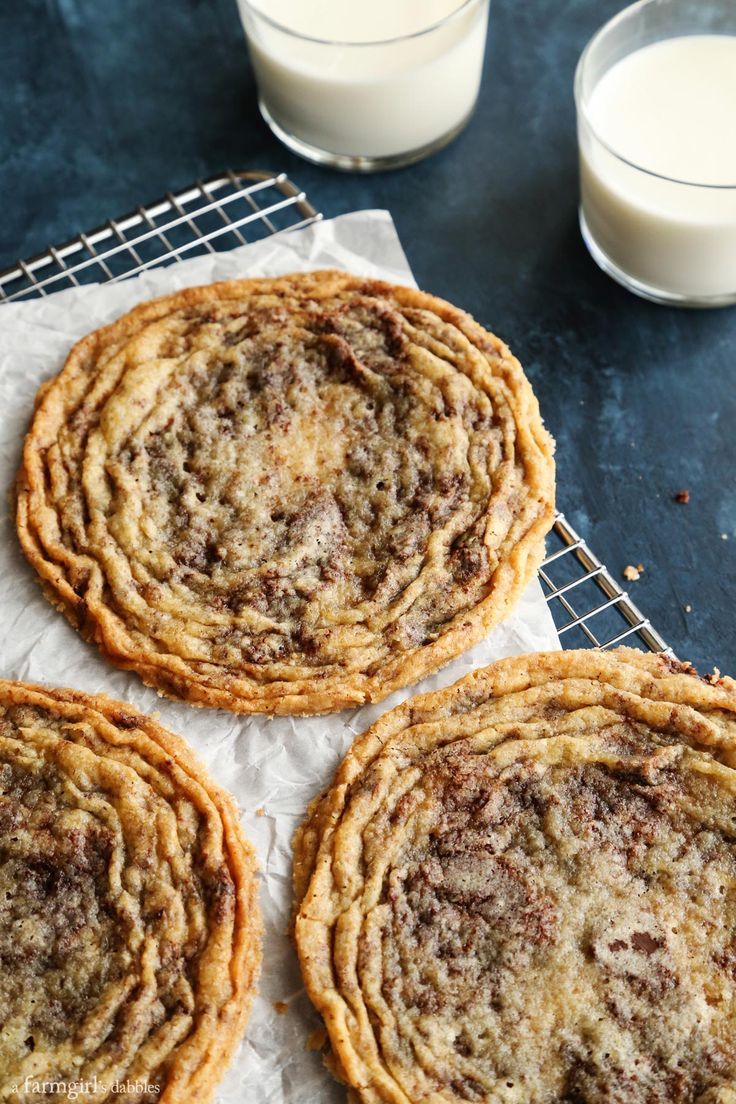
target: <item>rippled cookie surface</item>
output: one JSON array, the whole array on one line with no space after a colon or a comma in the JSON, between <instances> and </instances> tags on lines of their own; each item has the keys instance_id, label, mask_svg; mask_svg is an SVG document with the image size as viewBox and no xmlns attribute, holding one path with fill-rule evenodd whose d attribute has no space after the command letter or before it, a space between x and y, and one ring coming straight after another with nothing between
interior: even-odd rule
<instances>
[{"instance_id":1,"label":"rippled cookie surface","mask_svg":"<svg viewBox=\"0 0 736 1104\"><path fill-rule=\"evenodd\" d=\"M146 682L175 697L243 712L316 713L379 698L443 664L478 640L502 617L536 571L553 513L553 449L523 370L500 341L450 305L419 292L325 271L275 280L233 282L192 289L143 306L75 346L61 375L43 390L27 441L19 479L18 530L24 551L39 572L47 595L112 662L137 670Z\"/></svg>"},{"instance_id":2,"label":"rippled cookie surface","mask_svg":"<svg viewBox=\"0 0 736 1104\"><path fill-rule=\"evenodd\" d=\"M736 1097L736 683L725 678L712 686L673 662L623 649L616 653L569 652L505 660L437 694L418 697L386 715L354 745L325 795L315 803L295 842L296 942L309 995L324 1018L332 1048L327 1061L363 1104L499 1102L522 1104L726 1104Z\"/></svg>"},{"instance_id":3,"label":"rippled cookie surface","mask_svg":"<svg viewBox=\"0 0 736 1104\"><path fill-rule=\"evenodd\" d=\"M75 1092L80 1100L117 1100L134 1083L136 1101L172 1104L208 1101L241 1037L260 960L260 928L252 851L243 839L233 801L211 784L181 741L132 709L109 699L0 681L0 1098L25 1104Z\"/></svg>"}]
</instances>

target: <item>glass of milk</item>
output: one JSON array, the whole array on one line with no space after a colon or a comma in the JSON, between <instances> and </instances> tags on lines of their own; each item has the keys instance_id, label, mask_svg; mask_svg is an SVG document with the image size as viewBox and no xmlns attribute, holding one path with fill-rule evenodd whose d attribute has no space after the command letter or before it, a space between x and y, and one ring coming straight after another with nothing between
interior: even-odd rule
<instances>
[{"instance_id":1,"label":"glass of milk","mask_svg":"<svg viewBox=\"0 0 736 1104\"><path fill-rule=\"evenodd\" d=\"M642 0L618 14L591 39L578 64L575 83L581 180L580 224L585 243L600 267L630 290L660 303L696 307L717 306L736 303L736 0Z\"/></svg>"},{"instance_id":2,"label":"glass of milk","mask_svg":"<svg viewBox=\"0 0 736 1104\"><path fill-rule=\"evenodd\" d=\"M260 110L274 133L295 152L315 162L347 170L372 171L399 167L420 159L445 145L464 127L474 109L480 85L490 0L293 0L238 0L258 85Z\"/></svg>"}]
</instances>

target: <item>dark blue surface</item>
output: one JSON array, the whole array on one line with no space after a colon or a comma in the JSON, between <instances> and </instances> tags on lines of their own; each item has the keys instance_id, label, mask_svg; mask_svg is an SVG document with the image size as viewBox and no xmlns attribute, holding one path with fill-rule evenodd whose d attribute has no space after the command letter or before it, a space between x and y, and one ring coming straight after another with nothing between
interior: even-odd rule
<instances>
[{"instance_id":1,"label":"dark blue surface","mask_svg":"<svg viewBox=\"0 0 736 1104\"><path fill-rule=\"evenodd\" d=\"M455 144L426 162L400 172L369 177L347 176L309 166L284 150L262 123L234 0L0 0L0 70L3 82L0 134L0 262L8 263L223 167L286 169L327 215L373 205L391 209L419 284L462 305L506 339L527 368L558 446L559 503L618 577L628 562L647 567L631 592L679 654L707 670L714 664L736 674L736 632L733 605L736 565L736 310L680 312L640 302L603 276L586 254L576 226L577 179L572 82L577 55L594 29L623 5L613 0L494 0L484 88L475 118ZM690 505L677 505L673 493L688 487Z\"/></svg>"}]
</instances>

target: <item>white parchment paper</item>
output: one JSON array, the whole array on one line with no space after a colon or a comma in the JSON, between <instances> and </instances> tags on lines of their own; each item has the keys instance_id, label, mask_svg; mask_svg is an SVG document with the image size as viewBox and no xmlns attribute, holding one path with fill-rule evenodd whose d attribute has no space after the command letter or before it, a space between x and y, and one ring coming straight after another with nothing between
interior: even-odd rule
<instances>
[{"instance_id":1,"label":"white parchment paper","mask_svg":"<svg viewBox=\"0 0 736 1104\"><path fill-rule=\"evenodd\" d=\"M162 700L134 676L114 669L101 659L93 646L85 644L43 597L32 570L21 557L10 512L3 510L0 526L0 668L2 676L105 693L160 716L161 722L188 740L216 780L236 796L249 837L257 848L262 884L261 898L265 924L264 961L259 993L241 1050L223 1079L218 1096L219 1104L343 1104L346 1095L323 1068L320 1055L306 1050L306 1040L319 1023L302 990L295 954L285 934L291 906L289 842L309 800L326 785L354 737L380 714L414 692L448 685L473 669L504 656L560 646L539 583L533 582L508 620L482 642L439 673L377 705L330 717L299 719L238 718L220 711L198 709ZM227 252L193 259L117 284L70 289L41 300L0 306L0 486L11 489L37 387L60 369L72 342L143 300L187 286L238 276L273 275L330 266L411 285L414 281L391 219L386 211L366 211L345 216ZM286 1013L274 1010L276 1001L289 1004Z\"/></svg>"}]
</instances>

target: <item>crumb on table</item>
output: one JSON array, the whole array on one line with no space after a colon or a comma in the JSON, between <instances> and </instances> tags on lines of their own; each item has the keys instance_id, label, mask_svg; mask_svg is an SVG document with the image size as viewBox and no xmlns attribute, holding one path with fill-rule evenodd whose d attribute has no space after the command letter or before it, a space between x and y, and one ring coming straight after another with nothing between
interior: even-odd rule
<instances>
[{"instance_id":1,"label":"crumb on table","mask_svg":"<svg viewBox=\"0 0 736 1104\"><path fill-rule=\"evenodd\" d=\"M262 817L266 815L266 811L264 807L262 806L258 808L257 807L255 814L258 817Z\"/></svg>"},{"instance_id":2,"label":"crumb on table","mask_svg":"<svg viewBox=\"0 0 736 1104\"><path fill-rule=\"evenodd\" d=\"M675 493L673 497L676 502L683 504L688 504L690 500L690 494L689 490L685 489L681 489Z\"/></svg>"},{"instance_id":3,"label":"crumb on table","mask_svg":"<svg viewBox=\"0 0 736 1104\"><path fill-rule=\"evenodd\" d=\"M639 564L636 566L630 565L626 565L623 570L623 577L628 581L637 581L645 570L643 564Z\"/></svg>"}]
</instances>

